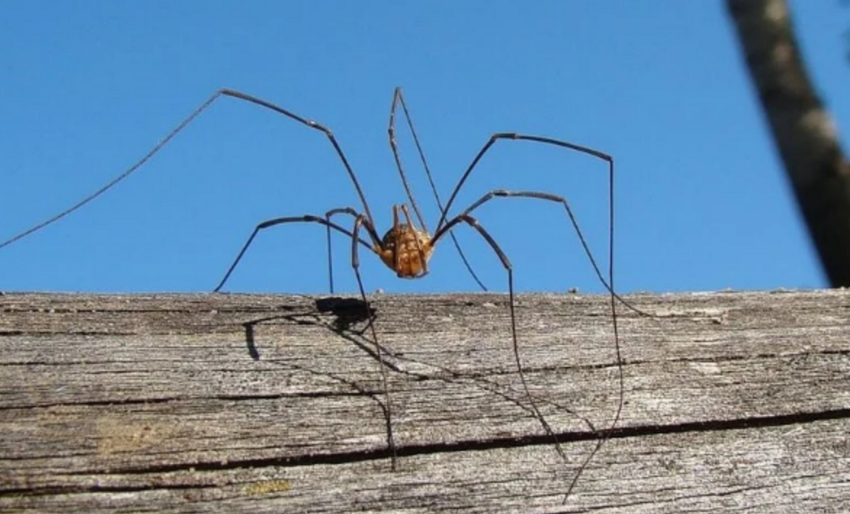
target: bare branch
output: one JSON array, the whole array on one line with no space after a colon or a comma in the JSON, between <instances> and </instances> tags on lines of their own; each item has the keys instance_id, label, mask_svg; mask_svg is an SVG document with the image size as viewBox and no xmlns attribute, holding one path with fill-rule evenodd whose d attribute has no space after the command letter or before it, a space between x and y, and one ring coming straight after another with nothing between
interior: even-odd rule
<instances>
[{"instance_id":1,"label":"bare branch","mask_svg":"<svg viewBox=\"0 0 850 514\"><path fill-rule=\"evenodd\" d=\"M808 78L794 35L786 0L727 0L727 7L736 27L747 64L808 229L832 287L850 286L850 165L839 144L834 125Z\"/></svg>"}]
</instances>

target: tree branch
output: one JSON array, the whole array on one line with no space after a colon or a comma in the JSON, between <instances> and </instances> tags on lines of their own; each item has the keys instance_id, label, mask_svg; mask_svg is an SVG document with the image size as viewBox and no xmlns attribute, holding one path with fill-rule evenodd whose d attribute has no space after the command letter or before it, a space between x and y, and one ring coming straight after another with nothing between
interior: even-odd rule
<instances>
[{"instance_id":1,"label":"tree branch","mask_svg":"<svg viewBox=\"0 0 850 514\"><path fill-rule=\"evenodd\" d=\"M727 0L727 8L734 21L747 64L802 213L832 287L850 286L850 165L839 144L833 123L808 78L795 38L785 0Z\"/></svg>"}]
</instances>

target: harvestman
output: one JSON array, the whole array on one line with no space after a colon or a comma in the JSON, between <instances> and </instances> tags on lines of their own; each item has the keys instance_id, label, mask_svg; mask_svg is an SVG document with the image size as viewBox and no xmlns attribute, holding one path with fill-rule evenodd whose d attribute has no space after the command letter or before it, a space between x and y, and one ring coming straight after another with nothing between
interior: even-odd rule
<instances>
[{"instance_id":1,"label":"harvestman","mask_svg":"<svg viewBox=\"0 0 850 514\"><path fill-rule=\"evenodd\" d=\"M512 264L492 235L471 214L474 210L496 198L529 198L562 204L599 280L609 292L618 371L619 395L617 410L607 433L615 427L622 413L624 389L615 300L640 313L614 292L613 254L614 220L613 189L614 162L612 156L590 148L547 137L510 133L494 133L478 152L457 183L444 208L439 198L400 88L396 88L392 102L388 132L391 149L411 207L420 228L414 222L407 204L393 205L393 226L380 238L366 198L351 166L332 132L324 126L264 100L238 91L226 89L219 90L185 119L139 161L94 193L62 212L0 244L0 248L15 242L69 214L100 195L141 167L172 139L220 97L227 96L264 107L321 132L327 137L351 179L363 207L362 212L350 207L330 209L324 217L309 215L274 218L258 224L214 291L220 291L259 232L273 226L290 223L315 223L325 226L328 233L329 270L330 288L333 293L333 270L330 255L331 230L351 238L351 263L356 277L361 298L366 306L368 317L372 319L359 267L359 249L361 245L377 255L398 277L412 279L424 277L429 271L428 262L438 242L447 235L451 236L468 270L482 289L486 289L470 267L451 230L462 223L471 227L484 239L499 259L507 274L512 348L523 390L531 408L547 435L551 437L561 459L567 464L567 458L560 445L554 431L539 410L525 380L518 346ZM493 145L502 140L520 140L555 146L583 153L602 160L608 164L609 201L609 265L607 283L602 274L568 203L564 197L540 191L521 191L491 190L452 218L448 214L459 192L480 161ZM402 165L395 138L395 115L400 103L441 212L435 232L431 234L414 198ZM391 456L391 468L396 469L396 451L391 422L392 406L384 360L374 324L369 324L379 363L386 409L387 441ZM576 484L581 473L605 441L605 436L600 436L593 450L581 464L564 497L564 503ZM352 216L353 224L350 231L331 219L339 214ZM368 240L360 236L364 230Z\"/></svg>"}]
</instances>

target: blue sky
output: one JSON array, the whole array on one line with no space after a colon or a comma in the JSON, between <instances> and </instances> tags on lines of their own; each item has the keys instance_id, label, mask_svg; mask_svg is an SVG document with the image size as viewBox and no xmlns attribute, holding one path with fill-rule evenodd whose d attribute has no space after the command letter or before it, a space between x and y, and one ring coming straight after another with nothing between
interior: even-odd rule
<instances>
[{"instance_id":1,"label":"blue sky","mask_svg":"<svg viewBox=\"0 0 850 514\"><path fill-rule=\"evenodd\" d=\"M6 2L0 24L0 170L0 240L4 240L75 202L130 166L218 88L233 88L262 97L332 128L360 178L381 234L391 226L391 205L405 200L385 134L394 86L402 86L441 193L446 196L490 133L514 131L563 139L609 153L616 159L616 286L622 291L689 291L823 287L825 282L806 236L743 64L722 2L618 1L478 2L68 2ZM273 217L323 212L338 205L360 207L353 189L327 141L317 133L255 106L222 98L145 167L104 196L56 224L0 250L0 290L99 291L207 291L215 287L256 223ZM563 150L506 141L487 155L460 195L458 209L493 188L540 190L568 197L600 263L607 266L607 180L605 163ZM561 210L544 202L512 199L493 202L475 213L513 261L519 291L602 291ZM275 227L260 235L225 289L233 291L323 293L327 287L323 228L310 224ZM810 72L841 129L850 125L850 65L845 58L850 11L838 2L791 2ZM419 281L400 280L365 251L362 256L365 287L390 292L477 291L447 239L431 260L431 275ZM477 272L492 290L506 290L504 269L475 232L462 227L457 233ZM439 216L407 133L399 126L401 153L432 231ZM339 290L355 291L348 243L335 239Z\"/></svg>"}]
</instances>

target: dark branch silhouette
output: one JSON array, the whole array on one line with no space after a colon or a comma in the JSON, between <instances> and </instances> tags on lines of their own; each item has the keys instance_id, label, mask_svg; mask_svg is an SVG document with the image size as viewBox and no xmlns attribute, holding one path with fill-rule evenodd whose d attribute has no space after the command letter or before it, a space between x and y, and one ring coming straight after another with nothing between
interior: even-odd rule
<instances>
[{"instance_id":1,"label":"dark branch silhouette","mask_svg":"<svg viewBox=\"0 0 850 514\"><path fill-rule=\"evenodd\" d=\"M727 8L734 22L746 62L801 211L827 277L833 287L850 286L850 165L840 146L832 119L822 104L809 79L795 37L786 0L727 0Z\"/></svg>"}]
</instances>

